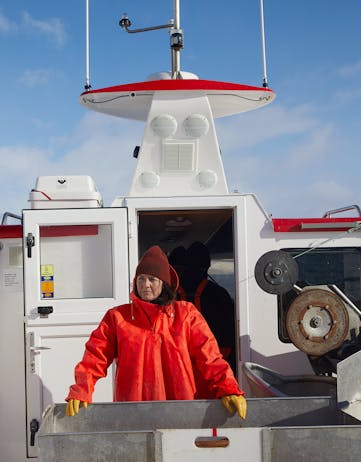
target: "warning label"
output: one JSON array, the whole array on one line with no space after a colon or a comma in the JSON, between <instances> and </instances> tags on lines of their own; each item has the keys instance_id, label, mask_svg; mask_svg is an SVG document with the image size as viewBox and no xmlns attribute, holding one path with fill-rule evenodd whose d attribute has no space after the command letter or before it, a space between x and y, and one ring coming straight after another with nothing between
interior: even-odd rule
<instances>
[{"instance_id":1,"label":"warning label","mask_svg":"<svg viewBox=\"0 0 361 462\"><path fill-rule=\"evenodd\" d=\"M54 266L52 265L46 264L48 265L41 265L41 297L45 299L54 298Z\"/></svg>"}]
</instances>

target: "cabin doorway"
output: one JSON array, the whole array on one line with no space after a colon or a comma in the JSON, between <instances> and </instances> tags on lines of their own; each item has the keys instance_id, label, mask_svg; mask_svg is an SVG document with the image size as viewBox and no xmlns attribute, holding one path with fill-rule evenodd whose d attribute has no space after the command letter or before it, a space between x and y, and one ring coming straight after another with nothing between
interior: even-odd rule
<instances>
[{"instance_id":1,"label":"cabin doorway","mask_svg":"<svg viewBox=\"0 0 361 462\"><path fill-rule=\"evenodd\" d=\"M200 310L206 319L217 339L222 352L229 362L237 375L236 366L237 362L236 341L235 290L234 215L234 208L216 208L212 209L156 210L138 211L138 253L140 257L151 245L159 245L169 258L171 262L181 274L182 270L177 267L180 262L172 259L179 249L186 250L188 264L190 258L197 261L197 257L189 257L192 249L204 247L208 252L210 265L206 272L209 286L195 303L196 290L201 286L197 283L190 289L193 281L184 282L180 273L181 285L185 284L187 291L183 286L183 296L179 297L192 301ZM207 297L206 291L218 291L217 285L228 293L230 301L224 296ZM229 352L223 348L232 345L233 352ZM197 306L201 304L200 299L205 306Z\"/></svg>"}]
</instances>

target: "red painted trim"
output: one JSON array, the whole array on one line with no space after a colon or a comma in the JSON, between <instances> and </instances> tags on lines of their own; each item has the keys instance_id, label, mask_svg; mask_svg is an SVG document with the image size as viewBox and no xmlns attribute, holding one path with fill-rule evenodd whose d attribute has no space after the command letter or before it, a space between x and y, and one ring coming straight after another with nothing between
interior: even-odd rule
<instances>
[{"instance_id":1,"label":"red painted trim","mask_svg":"<svg viewBox=\"0 0 361 462\"><path fill-rule=\"evenodd\" d=\"M348 229L343 225L346 223L356 223L361 221L361 217L348 217L346 218L276 218L272 219L273 227L275 232L324 232L345 231ZM302 224L313 224L315 225L319 224L321 225L318 229L316 225L314 228L302 228ZM321 226L324 224L328 224L331 226L326 228Z\"/></svg>"},{"instance_id":2,"label":"red painted trim","mask_svg":"<svg viewBox=\"0 0 361 462\"><path fill-rule=\"evenodd\" d=\"M22 236L22 225L0 225L0 238L4 239L9 238L21 238Z\"/></svg>"},{"instance_id":3,"label":"red painted trim","mask_svg":"<svg viewBox=\"0 0 361 462\"><path fill-rule=\"evenodd\" d=\"M207 80L189 79L169 79L167 80L158 80L126 84L92 90L83 92L81 96L96 93L121 92L159 91L194 90L217 91L264 91L274 93L271 89L240 84Z\"/></svg>"},{"instance_id":4,"label":"red painted trim","mask_svg":"<svg viewBox=\"0 0 361 462\"><path fill-rule=\"evenodd\" d=\"M75 236L98 235L98 225L65 225L59 226L56 225L52 226L40 226L40 237L54 237ZM0 239L13 238L22 238L23 234L23 230L22 225L0 225Z\"/></svg>"},{"instance_id":5,"label":"red painted trim","mask_svg":"<svg viewBox=\"0 0 361 462\"><path fill-rule=\"evenodd\" d=\"M73 236L98 235L98 225L63 225L61 226L56 225L52 226L40 226L40 237L56 237Z\"/></svg>"}]
</instances>

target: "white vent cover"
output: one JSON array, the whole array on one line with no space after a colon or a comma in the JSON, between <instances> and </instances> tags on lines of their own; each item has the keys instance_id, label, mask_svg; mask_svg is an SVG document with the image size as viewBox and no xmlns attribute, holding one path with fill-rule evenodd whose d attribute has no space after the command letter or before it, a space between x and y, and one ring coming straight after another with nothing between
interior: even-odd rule
<instances>
[{"instance_id":1,"label":"white vent cover","mask_svg":"<svg viewBox=\"0 0 361 462\"><path fill-rule=\"evenodd\" d=\"M164 143L163 147L162 170L170 172L181 171L193 171L195 167L195 143L188 142L186 143Z\"/></svg>"}]
</instances>

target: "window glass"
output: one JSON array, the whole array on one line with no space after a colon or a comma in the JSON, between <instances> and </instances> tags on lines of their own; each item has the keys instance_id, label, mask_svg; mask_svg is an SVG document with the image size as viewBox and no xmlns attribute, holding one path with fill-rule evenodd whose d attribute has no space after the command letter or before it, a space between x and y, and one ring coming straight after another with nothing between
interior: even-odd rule
<instances>
[{"instance_id":1,"label":"window glass","mask_svg":"<svg viewBox=\"0 0 361 462\"><path fill-rule=\"evenodd\" d=\"M99 225L41 226L40 231L40 299L69 299L92 298L102 298L113 297L112 237L112 225L108 224Z\"/></svg>"}]
</instances>

